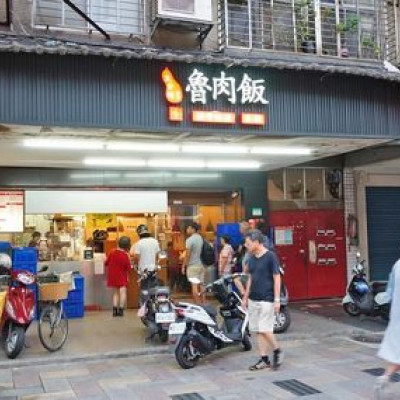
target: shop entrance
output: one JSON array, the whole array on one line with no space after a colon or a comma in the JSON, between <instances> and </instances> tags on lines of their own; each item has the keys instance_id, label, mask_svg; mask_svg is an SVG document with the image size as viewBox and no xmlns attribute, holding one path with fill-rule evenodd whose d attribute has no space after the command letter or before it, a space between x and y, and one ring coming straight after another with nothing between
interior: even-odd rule
<instances>
[{"instance_id":1,"label":"shop entrance","mask_svg":"<svg viewBox=\"0 0 400 400\"><path fill-rule=\"evenodd\" d=\"M285 268L285 278L290 294L290 298L295 300L317 298L343 296L346 285L346 265L345 248L344 215L342 210L315 210L299 211L275 211L270 214L270 224L273 229L277 252Z\"/></svg>"}]
</instances>

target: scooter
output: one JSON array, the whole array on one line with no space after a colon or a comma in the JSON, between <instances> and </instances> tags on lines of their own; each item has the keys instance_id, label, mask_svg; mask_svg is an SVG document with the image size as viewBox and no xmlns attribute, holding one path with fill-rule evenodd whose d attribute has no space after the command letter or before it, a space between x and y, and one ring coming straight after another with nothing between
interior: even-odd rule
<instances>
[{"instance_id":1,"label":"scooter","mask_svg":"<svg viewBox=\"0 0 400 400\"><path fill-rule=\"evenodd\" d=\"M352 268L353 277L348 286L346 296L342 299L342 304L345 312L351 316L355 317L361 315L361 314L369 316L380 316L383 320L388 321L390 313L390 300L385 293L387 282L373 282L369 283L366 279L365 268L364 266L365 260L361 260L361 256L358 252L356 265Z\"/></svg>"},{"instance_id":2,"label":"scooter","mask_svg":"<svg viewBox=\"0 0 400 400\"><path fill-rule=\"evenodd\" d=\"M170 288L163 286L163 282L157 278L157 271L162 267L158 267L155 271L145 271L141 274L139 279L140 285L140 307L138 313L143 323L149 330L150 334L146 339L147 340L152 339L157 333L162 343L168 342L169 325L174 322L175 322L176 316L170 297Z\"/></svg>"},{"instance_id":3,"label":"scooter","mask_svg":"<svg viewBox=\"0 0 400 400\"><path fill-rule=\"evenodd\" d=\"M291 323L291 318L288 307L289 301L289 295L288 290L284 282L284 268L280 266L281 281L280 300L280 311L277 313L275 313L274 320L274 333L284 333L289 327Z\"/></svg>"},{"instance_id":4,"label":"scooter","mask_svg":"<svg viewBox=\"0 0 400 400\"><path fill-rule=\"evenodd\" d=\"M4 309L0 319L0 328L5 344L5 352L8 358L13 359L19 355L25 344L25 333L34 319L35 311L35 298L34 291L28 288L28 286L34 284L36 280L35 275L25 271L12 271L10 275L4 275L0 277L1 285L7 286Z\"/></svg>"},{"instance_id":5,"label":"scooter","mask_svg":"<svg viewBox=\"0 0 400 400\"><path fill-rule=\"evenodd\" d=\"M189 369L195 367L200 359L217 350L232 345L243 345L245 351L249 351L252 347L248 326L248 317L247 312L242 306L242 301L239 295L228 287L233 284L234 277L242 274L235 274L222 277L212 283L208 284L202 294L206 292L212 292L220 304L219 312L223 319L222 327L217 325L217 311L210 305L201 306L188 303L178 303L175 308L178 318L178 322L172 323L169 328L169 334L172 339L178 337L175 352L175 357L179 365L184 369Z\"/></svg>"}]
</instances>

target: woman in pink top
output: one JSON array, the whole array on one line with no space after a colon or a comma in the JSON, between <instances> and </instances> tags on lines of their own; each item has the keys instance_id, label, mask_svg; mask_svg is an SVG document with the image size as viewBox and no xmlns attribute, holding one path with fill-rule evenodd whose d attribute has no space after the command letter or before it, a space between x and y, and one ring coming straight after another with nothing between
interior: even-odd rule
<instances>
[{"instance_id":1,"label":"woman in pink top","mask_svg":"<svg viewBox=\"0 0 400 400\"><path fill-rule=\"evenodd\" d=\"M234 251L231 245L230 244L230 238L227 236L222 236L221 239L221 245L222 247L219 258L219 276L228 275L226 274L231 274L232 270L232 265L233 267L232 260L234 255Z\"/></svg>"}]
</instances>

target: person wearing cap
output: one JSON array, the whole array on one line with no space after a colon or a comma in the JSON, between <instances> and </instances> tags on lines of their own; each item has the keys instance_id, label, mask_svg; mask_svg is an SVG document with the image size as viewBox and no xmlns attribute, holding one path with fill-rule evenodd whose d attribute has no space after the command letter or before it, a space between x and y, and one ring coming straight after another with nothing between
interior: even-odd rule
<instances>
[{"instance_id":1,"label":"person wearing cap","mask_svg":"<svg viewBox=\"0 0 400 400\"><path fill-rule=\"evenodd\" d=\"M122 236L119 240L118 244L118 248L113 250L108 256L105 263L107 270L107 286L114 289L113 300L113 316L123 316L125 306L126 306L127 295L128 275L131 268L131 263L129 255L129 251L131 246L131 242L130 238L126 236Z\"/></svg>"},{"instance_id":2,"label":"person wearing cap","mask_svg":"<svg viewBox=\"0 0 400 400\"><path fill-rule=\"evenodd\" d=\"M193 300L197 304L204 304L204 296L200 295L204 283L205 269L201 260L201 255L203 244L203 237L199 234L200 226L196 222L192 222L187 226L186 231L188 237L186 240L186 254L182 264L182 274L187 276L188 281L191 283Z\"/></svg>"},{"instance_id":3,"label":"person wearing cap","mask_svg":"<svg viewBox=\"0 0 400 400\"><path fill-rule=\"evenodd\" d=\"M147 225L142 224L137 227L137 233L139 237L139 241L135 243L131 250L131 255L134 259L140 273L147 271L154 271L157 267L160 248L158 241L150 235Z\"/></svg>"}]
</instances>

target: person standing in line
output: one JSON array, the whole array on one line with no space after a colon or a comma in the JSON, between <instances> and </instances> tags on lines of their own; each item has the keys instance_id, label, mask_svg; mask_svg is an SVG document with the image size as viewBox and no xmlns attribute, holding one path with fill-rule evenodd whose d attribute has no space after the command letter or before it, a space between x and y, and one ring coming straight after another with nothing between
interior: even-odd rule
<instances>
[{"instance_id":1,"label":"person standing in line","mask_svg":"<svg viewBox=\"0 0 400 400\"><path fill-rule=\"evenodd\" d=\"M107 286L114 289L113 300L113 316L123 316L125 305L126 307L128 278L128 274L132 267L129 255L129 251L131 246L131 242L130 238L126 236L122 236L119 240L118 244L118 248L112 251L107 258L105 264L107 268Z\"/></svg>"},{"instance_id":2,"label":"person standing in line","mask_svg":"<svg viewBox=\"0 0 400 400\"><path fill-rule=\"evenodd\" d=\"M182 264L182 274L186 275L189 282L191 283L193 300L197 304L204 304L204 295L200 295L204 284L205 270L201 260L201 254L203 246L203 237L199 234L200 228L199 224L192 222L187 227L186 232L188 236L186 243L186 254Z\"/></svg>"},{"instance_id":3,"label":"person standing in line","mask_svg":"<svg viewBox=\"0 0 400 400\"><path fill-rule=\"evenodd\" d=\"M220 252L218 265L219 271L219 276L223 276L229 274L231 274L233 265L232 262L234 254L234 251L230 243L230 238L227 236L222 236L221 239L221 245L222 247Z\"/></svg>"},{"instance_id":4,"label":"person standing in line","mask_svg":"<svg viewBox=\"0 0 400 400\"><path fill-rule=\"evenodd\" d=\"M137 227L137 233L139 237L139 241L135 243L131 250L131 255L134 259L135 263L138 265L138 269L140 273L147 271L154 271L158 264L160 252L161 250L158 241L150 235L147 225L142 224Z\"/></svg>"},{"instance_id":5,"label":"person standing in line","mask_svg":"<svg viewBox=\"0 0 400 400\"><path fill-rule=\"evenodd\" d=\"M274 314L279 312L280 308L280 294L281 280L278 261L274 252L269 251L263 244L264 238L262 233L258 230L250 230L245 237L245 245L250 255L244 268L244 273L248 274L245 291L242 300L243 306L248 308L249 322L249 329L256 334L260 359L249 368L253 371L270 367L274 370L278 369L282 362L283 354L273 334L274 324ZM272 364L269 358L268 354L271 349L273 351Z\"/></svg>"},{"instance_id":6,"label":"person standing in line","mask_svg":"<svg viewBox=\"0 0 400 400\"><path fill-rule=\"evenodd\" d=\"M376 399L383 399L384 392L392 377L396 372L400 370L400 258L394 265L390 274L386 292L391 300L391 308L389 324L385 332L384 337L377 355L388 363L384 375L378 377L375 386L375 395Z\"/></svg>"}]
</instances>

